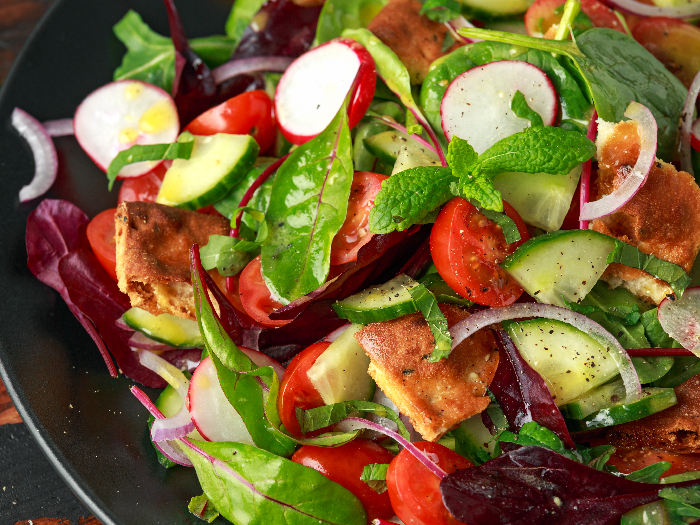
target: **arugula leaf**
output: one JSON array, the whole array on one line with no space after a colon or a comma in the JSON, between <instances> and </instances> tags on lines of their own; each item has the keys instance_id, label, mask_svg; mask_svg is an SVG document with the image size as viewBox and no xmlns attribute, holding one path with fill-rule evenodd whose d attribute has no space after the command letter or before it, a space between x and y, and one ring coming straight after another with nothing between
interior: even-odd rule
<instances>
[{"instance_id":1,"label":"arugula leaf","mask_svg":"<svg viewBox=\"0 0 700 525\"><path fill-rule=\"evenodd\" d=\"M111 161L106 173L109 182L108 187L110 192L119 173L124 166L137 162L181 159L185 160L189 159L194 145L192 134L187 133L188 137L183 134L176 143L168 144L140 145L135 145L118 153L116 157Z\"/></svg>"},{"instance_id":2,"label":"arugula leaf","mask_svg":"<svg viewBox=\"0 0 700 525\"><path fill-rule=\"evenodd\" d=\"M428 362L437 362L444 358L448 358L452 348L452 339L449 332L447 320L439 307L435 297L426 286L418 282L415 282L405 288L424 317L435 339L435 346L431 354L427 359Z\"/></svg>"},{"instance_id":3,"label":"arugula leaf","mask_svg":"<svg viewBox=\"0 0 700 525\"><path fill-rule=\"evenodd\" d=\"M126 46L128 51L124 56L121 65L114 71L114 80L133 79L141 80L153 84L171 93L175 74L175 50L171 39L155 33L134 10L129 10L125 16L113 27L113 31L119 40ZM224 36L209 36L211 37L191 39L189 43L195 53L211 68L218 66L228 61L236 46L235 42Z\"/></svg>"},{"instance_id":4,"label":"arugula leaf","mask_svg":"<svg viewBox=\"0 0 700 525\"><path fill-rule=\"evenodd\" d=\"M225 24L225 32L232 42L234 48L231 52L231 55L240 42L245 30L250 24L253 19L265 2L265 0L236 0L233 5Z\"/></svg>"},{"instance_id":5,"label":"arugula leaf","mask_svg":"<svg viewBox=\"0 0 700 525\"><path fill-rule=\"evenodd\" d=\"M389 464L372 463L364 466L359 480L366 482L365 483L373 490L379 494L384 493L387 489L386 476Z\"/></svg>"},{"instance_id":6,"label":"arugula leaf","mask_svg":"<svg viewBox=\"0 0 700 525\"><path fill-rule=\"evenodd\" d=\"M321 44L341 36L345 29L351 29L366 28L377 13L387 4L389 0L326 0L319 16L316 33L315 43Z\"/></svg>"},{"instance_id":7,"label":"arugula leaf","mask_svg":"<svg viewBox=\"0 0 700 525\"><path fill-rule=\"evenodd\" d=\"M188 510L194 515L204 521L212 523L220 514L210 499L204 494L198 496L192 497L188 505Z\"/></svg>"},{"instance_id":8,"label":"arugula leaf","mask_svg":"<svg viewBox=\"0 0 700 525\"><path fill-rule=\"evenodd\" d=\"M419 13L436 22L445 23L461 15L461 3L456 0L425 0Z\"/></svg>"},{"instance_id":9,"label":"arugula leaf","mask_svg":"<svg viewBox=\"0 0 700 525\"><path fill-rule=\"evenodd\" d=\"M517 117L529 120L531 124L531 127L542 127L544 124L541 116L529 106L522 92L518 91L517 90L511 102L511 109Z\"/></svg>"},{"instance_id":10,"label":"arugula leaf","mask_svg":"<svg viewBox=\"0 0 700 525\"><path fill-rule=\"evenodd\" d=\"M314 290L324 283L329 272L331 242L345 220L353 174L352 155L352 142L348 125L346 99L333 120L322 133L294 150L280 167L272 190L266 217L270 230L269 235L262 247L261 256L262 273L269 289L280 302L287 303Z\"/></svg>"},{"instance_id":11,"label":"arugula leaf","mask_svg":"<svg viewBox=\"0 0 700 525\"><path fill-rule=\"evenodd\" d=\"M680 266L640 251L637 247L628 244L618 240L613 251L608 255L606 263L618 263L644 271L659 279L668 283L674 292L678 297L682 296L683 292L690 284L692 280L688 275Z\"/></svg>"}]
</instances>

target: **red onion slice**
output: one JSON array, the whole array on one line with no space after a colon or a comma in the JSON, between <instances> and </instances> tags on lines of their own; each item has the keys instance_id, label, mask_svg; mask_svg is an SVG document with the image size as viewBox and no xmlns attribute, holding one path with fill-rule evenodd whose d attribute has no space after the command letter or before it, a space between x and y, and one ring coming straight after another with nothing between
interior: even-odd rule
<instances>
[{"instance_id":1,"label":"red onion slice","mask_svg":"<svg viewBox=\"0 0 700 525\"><path fill-rule=\"evenodd\" d=\"M122 317L120 317L115 321L115 325L121 329L132 332L135 330L134 329L128 326L124 321Z\"/></svg>"},{"instance_id":2,"label":"red onion slice","mask_svg":"<svg viewBox=\"0 0 700 525\"><path fill-rule=\"evenodd\" d=\"M580 180L580 209L582 209L587 202L588 204L590 197L590 185L591 163L590 159L583 164ZM595 141L597 133L597 121L598 117L597 112L594 108L588 127L586 137L590 140ZM580 229L588 229L588 220L580 220Z\"/></svg>"},{"instance_id":3,"label":"red onion slice","mask_svg":"<svg viewBox=\"0 0 700 525\"><path fill-rule=\"evenodd\" d=\"M657 124L652 114L645 106L633 101L623 114L638 124L641 143L639 156L635 164L622 183L616 190L596 201L588 202L581 207L580 221L588 221L612 214L634 197L638 190L643 186L654 163L657 145Z\"/></svg>"},{"instance_id":4,"label":"red onion slice","mask_svg":"<svg viewBox=\"0 0 700 525\"><path fill-rule=\"evenodd\" d=\"M668 7L662 7L641 3L634 0L605 0L606 3L624 12L642 17L669 17L683 19L687 19L700 17L700 3L691 3L677 7L672 8Z\"/></svg>"},{"instance_id":5,"label":"red onion slice","mask_svg":"<svg viewBox=\"0 0 700 525\"><path fill-rule=\"evenodd\" d=\"M457 323L449 330L453 340L452 349L478 330L506 320L533 317L539 318L556 319L571 325L593 338L606 349L618 368L625 387L627 404L641 399L641 386L637 373L627 352L613 336L599 324L585 316L562 307L547 304L527 303L521 303L503 307L495 307L477 312Z\"/></svg>"},{"instance_id":6,"label":"red onion slice","mask_svg":"<svg viewBox=\"0 0 700 525\"><path fill-rule=\"evenodd\" d=\"M687 288L682 297L674 300L668 297L662 301L657 310L657 317L664 330L687 350L700 357L700 287Z\"/></svg>"},{"instance_id":7,"label":"red onion slice","mask_svg":"<svg viewBox=\"0 0 700 525\"><path fill-rule=\"evenodd\" d=\"M52 140L40 122L26 112L16 107L12 113L12 124L21 136L29 143L34 159L35 169L33 178L29 185L23 186L19 193L19 202L26 202L42 195L52 187L57 175L58 165L57 154Z\"/></svg>"},{"instance_id":8,"label":"red onion slice","mask_svg":"<svg viewBox=\"0 0 700 525\"><path fill-rule=\"evenodd\" d=\"M691 175L694 175L691 158L691 134L696 103L700 89L700 71L695 77L690 87L687 95L682 113L681 139L680 144L680 155L681 169Z\"/></svg>"},{"instance_id":9,"label":"red onion slice","mask_svg":"<svg viewBox=\"0 0 700 525\"><path fill-rule=\"evenodd\" d=\"M269 56L267 57L255 57L233 60L226 63L212 70L212 75L216 83L219 84L237 75L246 74L257 72L284 72L293 61L293 58L276 56Z\"/></svg>"},{"instance_id":10,"label":"red onion slice","mask_svg":"<svg viewBox=\"0 0 700 525\"><path fill-rule=\"evenodd\" d=\"M43 125L49 135L52 137L69 136L74 135L73 119L57 119L59 120L44 121Z\"/></svg>"}]
</instances>

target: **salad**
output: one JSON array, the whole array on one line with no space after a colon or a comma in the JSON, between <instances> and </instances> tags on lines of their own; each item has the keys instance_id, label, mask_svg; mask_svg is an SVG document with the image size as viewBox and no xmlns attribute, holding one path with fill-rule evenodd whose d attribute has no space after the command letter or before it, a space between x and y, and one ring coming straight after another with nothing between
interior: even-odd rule
<instances>
[{"instance_id":1,"label":"salad","mask_svg":"<svg viewBox=\"0 0 700 525\"><path fill-rule=\"evenodd\" d=\"M95 341L109 367L148 387L166 387L154 403L138 386L131 390L153 417L149 433L165 468L195 467L204 494L191 499L190 512L208 521L220 514L234 523L382 523L396 516L406 523L531 523L685 522L699 516L692 438L698 428L691 412L696 388L697 292L688 276L700 244L694 233L700 192L692 177L697 79L675 76L626 33L661 23L654 15L698 16L695 7L657 9L619 4L647 19L625 18L603 4L537 2L529 7L506 2L490 10L446 1L367 3L327 0L323 6L297 6L289 2L237 2L226 25L227 36L188 41L172 1L166 3L173 42L152 32L136 12L129 12L114 28L128 50L113 82L88 95L71 120L40 124L18 109L13 123L36 150L37 177L20 196L23 201L41 196L55 179L56 159L47 135L70 134L106 173L109 186L121 178L119 206L92 219L67 201L44 200L30 216L27 229L28 266L37 277L57 290ZM524 33L479 27L503 22L498 17L525 11ZM696 26L665 18L666 32L690 43ZM420 45L393 38L399 28ZM673 166L678 141L681 172ZM154 52L167 60L152 68Z\"/></svg>"}]
</instances>

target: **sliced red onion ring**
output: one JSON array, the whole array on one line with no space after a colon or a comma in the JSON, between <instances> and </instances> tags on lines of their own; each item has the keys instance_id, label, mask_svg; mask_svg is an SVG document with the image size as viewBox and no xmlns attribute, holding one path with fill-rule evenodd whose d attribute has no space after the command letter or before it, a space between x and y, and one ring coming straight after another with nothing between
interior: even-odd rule
<instances>
[{"instance_id":1,"label":"sliced red onion ring","mask_svg":"<svg viewBox=\"0 0 700 525\"><path fill-rule=\"evenodd\" d=\"M657 310L657 317L664 330L687 350L700 357L700 287L687 288L681 298L672 299L668 297L662 301Z\"/></svg>"},{"instance_id":2,"label":"sliced red onion ring","mask_svg":"<svg viewBox=\"0 0 700 525\"><path fill-rule=\"evenodd\" d=\"M556 319L571 325L592 337L606 349L618 368L625 387L627 403L638 401L641 397L641 386L637 373L627 352L613 336L599 324L585 316L562 307L547 304L527 303L521 303L503 307L494 307L474 313L456 324L449 330L453 340L452 349L478 330L506 320L531 317L552 319Z\"/></svg>"},{"instance_id":3,"label":"sliced red onion ring","mask_svg":"<svg viewBox=\"0 0 700 525\"><path fill-rule=\"evenodd\" d=\"M257 72L284 72L293 61L294 58L274 56L268 56L266 57L255 57L233 60L226 63L212 70L213 77L216 83L219 84L237 75L246 74Z\"/></svg>"},{"instance_id":4,"label":"sliced red onion ring","mask_svg":"<svg viewBox=\"0 0 700 525\"><path fill-rule=\"evenodd\" d=\"M605 0L606 3L618 9L627 13L642 17L659 17L659 16L683 19L697 18L700 17L700 4L696 3L690 3L677 7L672 8L668 7L662 7L641 3L634 0Z\"/></svg>"},{"instance_id":5,"label":"sliced red onion ring","mask_svg":"<svg viewBox=\"0 0 700 525\"><path fill-rule=\"evenodd\" d=\"M122 317L120 317L115 321L115 325L120 328L127 331L135 331L125 323Z\"/></svg>"},{"instance_id":6,"label":"sliced red onion ring","mask_svg":"<svg viewBox=\"0 0 700 525\"><path fill-rule=\"evenodd\" d=\"M580 209L582 209L587 202L588 204L590 197L590 185L591 163L590 159L583 164L580 180ZM586 135L589 140L595 141L597 133L597 121L598 117L597 112L594 108L588 127L587 133ZM588 229L588 220L580 220L580 229Z\"/></svg>"},{"instance_id":7,"label":"sliced red onion ring","mask_svg":"<svg viewBox=\"0 0 700 525\"><path fill-rule=\"evenodd\" d=\"M135 330L129 341L129 346L135 348L154 351L160 351L177 350L174 347L154 340L142 333ZM188 348L179 348L183 350Z\"/></svg>"},{"instance_id":8,"label":"sliced red onion ring","mask_svg":"<svg viewBox=\"0 0 700 525\"><path fill-rule=\"evenodd\" d=\"M459 35L457 30L463 27L475 28L475 26L461 15L456 18L446 23L450 31L457 42L461 42L465 44L479 42L483 39L469 38Z\"/></svg>"},{"instance_id":9,"label":"sliced red onion ring","mask_svg":"<svg viewBox=\"0 0 700 525\"><path fill-rule=\"evenodd\" d=\"M69 136L74 135L73 119L57 119L59 120L44 121L43 125L49 135L52 137Z\"/></svg>"},{"instance_id":10,"label":"sliced red onion ring","mask_svg":"<svg viewBox=\"0 0 700 525\"><path fill-rule=\"evenodd\" d=\"M691 158L691 133L696 102L700 91L700 71L695 77L689 89L685 102L682 114L681 139L680 144L680 154L681 170L685 171L691 175L694 175Z\"/></svg>"},{"instance_id":11,"label":"sliced red onion ring","mask_svg":"<svg viewBox=\"0 0 700 525\"><path fill-rule=\"evenodd\" d=\"M35 166L34 176L30 184L22 187L19 193L19 202L26 202L42 195L52 187L57 175L58 165L57 154L52 140L47 132L40 122L20 108L15 108L12 113L12 124L22 137L28 142L33 154Z\"/></svg>"},{"instance_id":12,"label":"sliced red onion ring","mask_svg":"<svg viewBox=\"0 0 700 525\"><path fill-rule=\"evenodd\" d=\"M584 204L581 208L580 221L588 221L614 213L634 196L644 184L654 163L657 145L657 124L652 114L645 106L633 101L623 114L638 124L641 144L639 156L635 164L622 183L616 190L598 200Z\"/></svg>"}]
</instances>

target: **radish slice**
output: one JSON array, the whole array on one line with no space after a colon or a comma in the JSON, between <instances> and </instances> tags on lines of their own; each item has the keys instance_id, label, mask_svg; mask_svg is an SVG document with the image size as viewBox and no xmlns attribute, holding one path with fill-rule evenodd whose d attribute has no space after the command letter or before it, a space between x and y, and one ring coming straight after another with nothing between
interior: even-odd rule
<instances>
[{"instance_id":1,"label":"radish slice","mask_svg":"<svg viewBox=\"0 0 700 525\"><path fill-rule=\"evenodd\" d=\"M328 342L332 342L336 340L345 330L351 326L351 322L347 324L342 326L333 331L326 336L323 340L324 341Z\"/></svg>"},{"instance_id":2,"label":"radish slice","mask_svg":"<svg viewBox=\"0 0 700 525\"><path fill-rule=\"evenodd\" d=\"M605 0L606 3L618 9L627 13L642 17L667 17L683 19L700 18L700 3L690 3L677 7L660 7L639 2L635 0Z\"/></svg>"},{"instance_id":3,"label":"radish slice","mask_svg":"<svg viewBox=\"0 0 700 525\"><path fill-rule=\"evenodd\" d=\"M355 89L348 109L349 125L351 129L364 115L373 97L376 83L376 66L371 56L361 44L349 39L342 39L329 42L313 49L295 60L282 76L275 93L275 114L282 133L293 144L302 144L322 132L334 118L350 90Z\"/></svg>"},{"instance_id":4,"label":"radish slice","mask_svg":"<svg viewBox=\"0 0 700 525\"><path fill-rule=\"evenodd\" d=\"M19 108L15 108L12 113L12 124L21 136L28 142L34 158L35 170L31 183L22 187L19 193L19 202L25 202L42 195L52 187L57 175L58 165L57 154L52 140L43 126L33 117Z\"/></svg>"},{"instance_id":5,"label":"radish slice","mask_svg":"<svg viewBox=\"0 0 700 525\"><path fill-rule=\"evenodd\" d=\"M693 123L691 130L691 147L696 151L700 151L700 119L696 119Z\"/></svg>"},{"instance_id":6,"label":"radish slice","mask_svg":"<svg viewBox=\"0 0 700 525\"><path fill-rule=\"evenodd\" d=\"M695 174L692 166L691 151L691 130L693 126L693 118L695 111L696 102L700 91L700 71L695 77L689 89L685 102L682 114L681 136L680 147L680 155L681 169L691 175Z\"/></svg>"},{"instance_id":7,"label":"radish slice","mask_svg":"<svg viewBox=\"0 0 700 525\"><path fill-rule=\"evenodd\" d=\"M449 141L455 135L467 141L479 155L500 140L511 135L522 131L531 125L528 120L516 116L510 108L513 97L518 90L522 93L532 109L541 116L545 125L553 125L557 112L557 95L553 85L545 73L537 67L523 61L497 61L479 67L475 67L456 77L448 87L443 98L441 106L442 128Z\"/></svg>"},{"instance_id":8,"label":"radish slice","mask_svg":"<svg viewBox=\"0 0 700 525\"><path fill-rule=\"evenodd\" d=\"M135 145L161 144L175 142L179 132L179 121L176 106L171 96L164 90L141 81L125 80L110 83L91 93L80 105L76 111L74 119L74 129L76 138L83 149L102 170L106 171L110 163L119 152ZM153 169L159 162L154 160L127 165L120 172L118 178L138 177Z\"/></svg>"},{"instance_id":9,"label":"radish slice","mask_svg":"<svg viewBox=\"0 0 700 525\"><path fill-rule=\"evenodd\" d=\"M547 304L521 303L503 307L496 307L480 311L473 314L452 326L450 333L453 339L452 349L478 330L506 320L533 317L559 320L575 327L592 337L606 348L618 368L625 387L627 403L638 401L641 397L641 387L639 379L630 357L625 350L613 336L599 324L585 316L562 307Z\"/></svg>"},{"instance_id":10,"label":"radish slice","mask_svg":"<svg viewBox=\"0 0 700 525\"><path fill-rule=\"evenodd\" d=\"M259 351L242 346L237 347L250 358L253 363L259 367L263 367L268 366L272 367L277 375L279 380L284 373L285 369L278 361Z\"/></svg>"},{"instance_id":11,"label":"radish slice","mask_svg":"<svg viewBox=\"0 0 700 525\"><path fill-rule=\"evenodd\" d=\"M633 198L646 181L654 162L657 145L657 124L652 114L645 106L633 101L623 114L637 123L641 142L640 151L637 161L620 186L611 193L595 201L585 203L581 208L580 221L589 221L601 217L612 214Z\"/></svg>"},{"instance_id":12,"label":"radish slice","mask_svg":"<svg viewBox=\"0 0 700 525\"><path fill-rule=\"evenodd\" d=\"M68 136L74 135L73 123L73 119L59 119L57 120L52 120L43 122L43 125L47 132L51 137L55 137Z\"/></svg>"},{"instance_id":13,"label":"radish slice","mask_svg":"<svg viewBox=\"0 0 700 525\"><path fill-rule=\"evenodd\" d=\"M191 378L188 395L189 410L195 426L205 440L210 441L230 441L255 445L251 436L241 417L227 399L220 385L215 366L210 357L206 357L198 366Z\"/></svg>"},{"instance_id":14,"label":"radish slice","mask_svg":"<svg viewBox=\"0 0 700 525\"><path fill-rule=\"evenodd\" d=\"M662 327L673 339L677 341L688 350L700 358L700 287L687 288L682 297L669 296L660 303L657 312L657 317Z\"/></svg>"}]
</instances>

